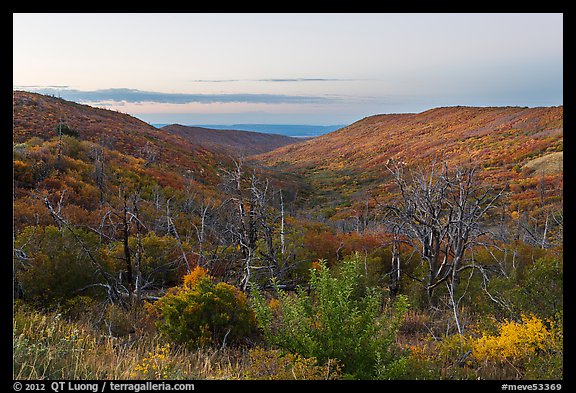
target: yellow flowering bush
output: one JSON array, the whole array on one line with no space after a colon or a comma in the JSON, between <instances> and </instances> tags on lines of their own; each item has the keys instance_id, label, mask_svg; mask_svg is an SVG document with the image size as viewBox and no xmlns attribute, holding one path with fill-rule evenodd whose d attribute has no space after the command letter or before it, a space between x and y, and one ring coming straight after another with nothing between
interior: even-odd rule
<instances>
[{"instance_id":1,"label":"yellow flowering bush","mask_svg":"<svg viewBox=\"0 0 576 393\"><path fill-rule=\"evenodd\" d=\"M183 287L188 290L194 288L199 284L201 280L208 276L207 270L197 265L190 273L184 276L183 281Z\"/></svg>"},{"instance_id":2,"label":"yellow flowering bush","mask_svg":"<svg viewBox=\"0 0 576 393\"><path fill-rule=\"evenodd\" d=\"M256 321L253 312L248 306L245 294L237 288L224 282L218 282L201 267L197 267L188 275L184 277L183 285L172 289L163 297L154 304L154 310L151 314L157 318L156 325L161 333L176 343L184 344L190 348L195 348L235 342L252 333L255 328Z\"/></svg>"},{"instance_id":3,"label":"yellow flowering bush","mask_svg":"<svg viewBox=\"0 0 576 393\"><path fill-rule=\"evenodd\" d=\"M521 315L522 322L508 321L499 326L499 331L497 335L484 335L472 342L472 354L475 359L479 361L500 361L505 360L512 361L524 361L528 360L538 351L545 351L549 349L553 346L554 337L550 329L545 325L543 321L533 315L529 316Z\"/></svg>"}]
</instances>

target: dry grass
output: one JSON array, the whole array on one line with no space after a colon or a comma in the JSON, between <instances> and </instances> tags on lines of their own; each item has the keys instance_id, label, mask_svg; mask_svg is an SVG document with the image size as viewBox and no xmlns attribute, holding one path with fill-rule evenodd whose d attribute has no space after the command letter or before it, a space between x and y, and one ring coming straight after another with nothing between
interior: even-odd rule
<instances>
[{"instance_id":1,"label":"dry grass","mask_svg":"<svg viewBox=\"0 0 576 393\"><path fill-rule=\"evenodd\" d=\"M70 380L188 380L223 379L228 380L251 379L337 379L340 375L339 365L333 362L326 365L317 364L316 359L297 356L283 356L278 351L259 348L204 348L193 350L171 345L152 333L130 338L114 338L97 333L85 323L67 321L58 313L41 313L29 310L17 310L13 317L13 378L23 380L63 379Z\"/></svg>"},{"instance_id":2,"label":"dry grass","mask_svg":"<svg viewBox=\"0 0 576 393\"><path fill-rule=\"evenodd\" d=\"M534 159L526 163L523 167L533 171L537 174L551 175L552 174L563 173L563 152L554 152Z\"/></svg>"},{"instance_id":3,"label":"dry grass","mask_svg":"<svg viewBox=\"0 0 576 393\"><path fill-rule=\"evenodd\" d=\"M342 378L340 365L336 362L321 365L313 358L305 358L299 355L282 355L278 350L258 348L204 348L193 350L171 345L154 334L144 334L130 338L113 338L96 332L85 323L66 321L60 314L39 312L18 308L13 317L13 378L21 380L63 379L68 380L146 380L265 379L338 379ZM561 379L563 371L562 354L562 330L554 331L556 344L523 362L513 365L504 358L488 362L476 360L471 354L472 344L479 339L470 332L461 338L458 334L432 335L432 314L420 311L412 311L408 315L397 338L399 345L409 351L408 364L404 379Z\"/></svg>"},{"instance_id":4,"label":"dry grass","mask_svg":"<svg viewBox=\"0 0 576 393\"><path fill-rule=\"evenodd\" d=\"M84 325L63 320L59 314L43 314L31 311L16 311L13 320L13 379L107 379L111 380L126 379L236 379L240 377L245 354L241 349L226 348L222 350L208 348L191 351L171 346L157 337L141 337L130 340L113 338L98 334Z\"/></svg>"}]
</instances>

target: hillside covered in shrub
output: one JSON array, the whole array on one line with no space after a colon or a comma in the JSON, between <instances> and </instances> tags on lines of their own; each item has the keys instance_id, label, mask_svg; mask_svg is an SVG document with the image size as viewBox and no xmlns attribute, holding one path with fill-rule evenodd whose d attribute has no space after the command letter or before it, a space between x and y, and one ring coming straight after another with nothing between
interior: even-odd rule
<instances>
[{"instance_id":1,"label":"hillside covered in shrub","mask_svg":"<svg viewBox=\"0 0 576 393\"><path fill-rule=\"evenodd\" d=\"M15 91L13 141L13 379L460 379L561 380L563 374L563 108L463 107L437 108L418 114L376 115L329 134L248 157L230 155L189 138L154 127L122 113L81 105L53 97Z\"/></svg>"}]
</instances>

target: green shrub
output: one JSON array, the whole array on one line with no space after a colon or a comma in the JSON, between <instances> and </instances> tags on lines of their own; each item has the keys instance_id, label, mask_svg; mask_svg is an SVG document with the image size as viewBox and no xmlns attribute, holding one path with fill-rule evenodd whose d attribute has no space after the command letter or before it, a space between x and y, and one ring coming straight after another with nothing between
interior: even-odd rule
<instances>
[{"instance_id":1,"label":"green shrub","mask_svg":"<svg viewBox=\"0 0 576 393\"><path fill-rule=\"evenodd\" d=\"M563 309L563 266L562 261L556 258L539 258L528 270L524 282L519 284L516 290L516 300L518 308L526 313L534 313L544 318L552 318Z\"/></svg>"},{"instance_id":2,"label":"green shrub","mask_svg":"<svg viewBox=\"0 0 576 393\"><path fill-rule=\"evenodd\" d=\"M176 343L183 344L190 348L194 348L212 345L223 345L225 339L227 344L238 341L251 333L255 325L254 314L247 304L246 295L237 288L224 282L216 282L214 278L208 275L204 269L197 267L192 273L184 277L184 282L182 286L173 288L163 297L155 303L152 311L156 313L158 320L156 324L160 332Z\"/></svg>"},{"instance_id":3,"label":"green shrub","mask_svg":"<svg viewBox=\"0 0 576 393\"><path fill-rule=\"evenodd\" d=\"M278 298L277 306L271 307L258 290L254 290L254 307L259 325L263 331L265 340L270 344L284 351L310 358L316 358L321 364L335 358L343 365L343 372L354 378L364 379L375 378L391 378L398 374L402 365L401 357L394 344L395 336L408 305L405 297L399 297L393 308L388 310L391 315L381 314L381 297L374 288L365 288L361 283L363 278L358 253L355 257L343 262L339 275L333 274L322 260L317 268L311 270L310 295L300 287L294 295L277 290Z\"/></svg>"},{"instance_id":4,"label":"green shrub","mask_svg":"<svg viewBox=\"0 0 576 393\"><path fill-rule=\"evenodd\" d=\"M16 277L22 289L24 299L42 307L50 307L59 305L76 296L81 295L97 296L102 290L92 286L102 280L85 249L90 249L93 256L99 257L97 251L99 244L98 235L79 229L74 229L74 234L67 229L59 229L54 226L50 225L45 227L28 227L17 236L14 243L16 248L25 255L15 259L15 268ZM82 241L84 248L80 245L78 239Z\"/></svg>"},{"instance_id":5,"label":"green shrub","mask_svg":"<svg viewBox=\"0 0 576 393\"><path fill-rule=\"evenodd\" d=\"M63 135L72 136L70 137L78 138L80 133L76 130L71 128L66 124L62 123L59 123L55 128L56 132L60 133Z\"/></svg>"}]
</instances>

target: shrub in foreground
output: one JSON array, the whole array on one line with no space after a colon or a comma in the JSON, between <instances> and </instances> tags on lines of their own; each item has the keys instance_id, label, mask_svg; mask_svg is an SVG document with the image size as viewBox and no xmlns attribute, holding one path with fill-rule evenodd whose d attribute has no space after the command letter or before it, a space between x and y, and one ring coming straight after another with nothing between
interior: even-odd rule
<instances>
[{"instance_id":1,"label":"shrub in foreground","mask_svg":"<svg viewBox=\"0 0 576 393\"><path fill-rule=\"evenodd\" d=\"M342 263L340 274L333 274L323 261L311 270L310 294L301 288L293 294L277 290L278 299L267 303L259 290L254 290L254 306L258 322L263 331L265 340L271 345L286 352L316 359L321 363L325 363L334 358L342 364L343 372L351 377L360 379L383 378L396 378L405 363L403 358L395 345L395 335L408 305L405 297L399 297L389 316L381 312L381 296L375 289L362 286L362 270L357 256Z\"/></svg>"},{"instance_id":2,"label":"shrub in foreground","mask_svg":"<svg viewBox=\"0 0 576 393\"><path fill-rule=\"evenodd\" d=\"M514 372L516 378L541 379L561 379L563 372L562 353L563 339L562 324L551 320L545 321L533 315L527 315L523 314L520 322L514 321L507 321L501 324L496 335L486 334L472 341L472 355L479 365L487 370L494 370L504 368L511 368Z\"/></svg>"},{"instance_id":3,"label":"shrub in foreground","mask_svg":"<svg viewBox=\"0 0 576 393\"><path fill-rule=\"evenodd\" d=\"M224 282L218 282L201 267L197 267L190 274L185 276L182 286L173 288L163 297L154 304L153 311L158 319L156 324L160 332L173 341L180 344L184 344L190 348L204 347L210 345L223 346L227 343L237 342L252 332L255 326L254 314L247 304L246 295L237 288Z\"/></svg>"}]
</instances>

